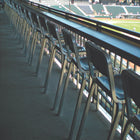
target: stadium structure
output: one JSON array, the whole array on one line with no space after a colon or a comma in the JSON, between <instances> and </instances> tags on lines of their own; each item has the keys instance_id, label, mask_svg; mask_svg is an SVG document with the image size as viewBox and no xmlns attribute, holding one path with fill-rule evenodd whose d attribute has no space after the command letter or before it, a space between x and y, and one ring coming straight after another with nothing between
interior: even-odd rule
<instances>
[{"instance_id":1,"label":"stadium structure","mask_svg":"<svg viewBox=\"0 0 140 140\"><path fill-rule=\"evenodd\" d=\"M131 18L140 19L140 0L134 1L129 0L125 1L119 0L115 1L115 0L78 0L61 0L63 1L57 0L53 1L49 0L32 0L34 1L48 6L48 5L53 8L64 11L71 12L71 13L83 16L87 16L91 18L93 17L98 18Z\"/></svg>"}]
</instances>

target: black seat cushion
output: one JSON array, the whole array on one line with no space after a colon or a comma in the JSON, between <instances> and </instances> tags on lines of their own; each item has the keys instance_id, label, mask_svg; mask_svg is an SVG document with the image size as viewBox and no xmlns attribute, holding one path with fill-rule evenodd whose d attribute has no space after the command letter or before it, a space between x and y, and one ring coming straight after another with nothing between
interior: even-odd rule
<instances>
[{"instance_id":1,"label":"black seat cushion","mask_svg":"<svg viewBox=\"0 0 140 140\"><path fill-rule=\"evenodd\" d=\"M120 100L124 100L124 93L122 85L122 82L121 75L115 75L114 78L115 83L115 87L116 97ZM108 96L112 97L112 93L110 91L110 87L108 78L104 76L100 76L102 77L97 77L97 81L96 81L99 86L108 94Z\"/></svg>"}]
</instances>

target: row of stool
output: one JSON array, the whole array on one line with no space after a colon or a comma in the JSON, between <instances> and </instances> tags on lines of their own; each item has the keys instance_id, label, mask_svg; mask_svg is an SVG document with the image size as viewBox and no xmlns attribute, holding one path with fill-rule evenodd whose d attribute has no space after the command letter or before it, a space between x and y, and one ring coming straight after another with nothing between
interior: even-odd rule
<instances>
[{"instance_id":1,"label":"row of stool","mask_svg":"<svg viewBox=\"0 0 140 140\"><path fill-rule=\"evenodd\" d=\"M34 54L37 44L40 48L40 52L38 62L37 61L36 74L38 75L39 70L42 59L45 52L50 56L49 63L44 85L44 93L47 93L48 85L51 73L56 56L59 54L62 66L59 81L52 108L54 111L58 106L57 114L60 115L63 108L63 105L69 81L71 75L74 76L75 71L72 70L74 66L78 71L77 77L82 76L82 80L77 100L75 107L74 113L68 138L71 139L73 138L73 134L76 124L78 118L78 114L81 104L84 90L88 82L88 89L89 93L84 110L76 138L78 140L81 138L82 131L84 127L86 118L88 114L89 109L92 99L93 101L96 94L96 106L98 110L99 104L99 92L102 96L106 95L111 98L111 104L113 105L112 114L111 127L107 139L109 140L113 139L116 129L119 124L122 115L126 115L125 112L125 105L127 110L127 118L128 120L125 126L122 128L121 139L125 139L127 134L131 127L131 122L135 125L138 130L140 130L140 115L132 114L131 100L133 100L138 107L140 107L140 97L138 93L140 89L140 76L131 70L123 70L121 74L114 74L112 65L112 61L109 55L102 49L97 45L90 41L85 41L84 47L77 44L76 40L72 32L65 27L59 28L57 24L47 19L44 15L37 11L31 8L13 2L9 3L7 2L5 9L11 21L15 28L16 35L24 42L23 47L25 55L29 54L28 61L29 64L32 64ZM59 94L62 84L64 78L64 74L66 74L66 78L64 86L61 94ZM77 78L77 86L79 83L79 78ZM61 95L59 104L58 102L58 98ZM91 81L87 81L90 76Z\"/></svg>"}]
</instances>

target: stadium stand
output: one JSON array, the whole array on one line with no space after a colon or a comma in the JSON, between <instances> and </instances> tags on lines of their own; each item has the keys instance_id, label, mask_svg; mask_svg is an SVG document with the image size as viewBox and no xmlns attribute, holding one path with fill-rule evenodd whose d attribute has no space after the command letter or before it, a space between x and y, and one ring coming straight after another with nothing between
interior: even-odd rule
<instances>
[{"instance_id":1,"label":"stadium stand","mask_svg":"<svg viewBox=\"0 0 140 140\"><path fill-rule=\"evenodd\" d=\"M68 6L70 5L65 5L65 7L69 8L71 10L75 13L79 15L85 16L84 15L75 5L72 5Z\"/></svg>"},{"instance_id":2,"label":"stadium stand","mask_svg":"<svg viewBox=\"0 0 140 140\"><path fill-rule=\"evenodd\" d=\"M140 14L140 7L132 6L126 6L125 8L127 9L128 13L136 14Z\"/></svg>"},{"instance_id":3,"label":"stadium stand","mask_svg":"<svg viewBox=\"0 0 140 140\"><path fill-rule=\"evenodd\" d=\"M115 18L122 13L125 13L124 9L122 8L124 7L118 6L108 6L110 5L106 6L107 10L113 18Z\"/></svg>"},{"instance_id":4,"label":"stadium stand","mask_svg":"<svg viewBox=\"0 0 140 140\"><path fill-rule=\"evenodd\" d=\"M140 6L136 6L122 5L106 5L102 3L97 3L89 4L89 2L81 1L77 1L75 0L74 4L70 3L72 2L68 0L55 0L55 2L51 0L35 0L31 0L29 1L34 1L38 3L41 3L45 5L50 6L53 8L64 11L70 12L78 15L85 16L89 16L98 18L135 18L139 19L140 17Z\"/></svg>"},{"instance_id":5,"label":"stadium stand","mask_svg":"<svg viewBox=\"0 0 140 140\"><path fill-rule=\"evenodd\" d=\"M66 11L68 12L68 10L62 6L60 5L52 5L51 7L59 10Z\"/></svg>"},{"instance_id":6,"label":"stadium stand","mask_svg":"<svg viewBox=\"0 0 140 140\"><path fill-rule=\"evenodd\" d=\"M93 14L93 12L89 6L90 5L79 5L77 6L87 14Z\"/></svg>"},{"instance_id":7,"label":"stadium stand","mask_svg":"<svg viewBox=\"0 0 140 140\"><path fill-rule=\"evenodd\" d=\"M92 6L95 11L96 11L97 15L104 15L105 14L103 5L101 4L93 4Z\"/></svg>"}]
</instances>

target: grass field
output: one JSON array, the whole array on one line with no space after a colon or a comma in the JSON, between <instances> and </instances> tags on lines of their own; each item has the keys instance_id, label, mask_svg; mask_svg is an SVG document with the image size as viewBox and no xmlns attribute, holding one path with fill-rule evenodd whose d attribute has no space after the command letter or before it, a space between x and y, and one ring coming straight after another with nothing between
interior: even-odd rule
<instances>
[{"instance_id":1,"label":"grass field","mask_svg":"<svg viewBox=\"0 0 140 140\"><path fill-rule=\"evenodd\" d=\"M110 24L125 28L131 30L138 32L140 32L140 19L96 19L99 20L104 21Z\"/></svg>"}]
</instances>

